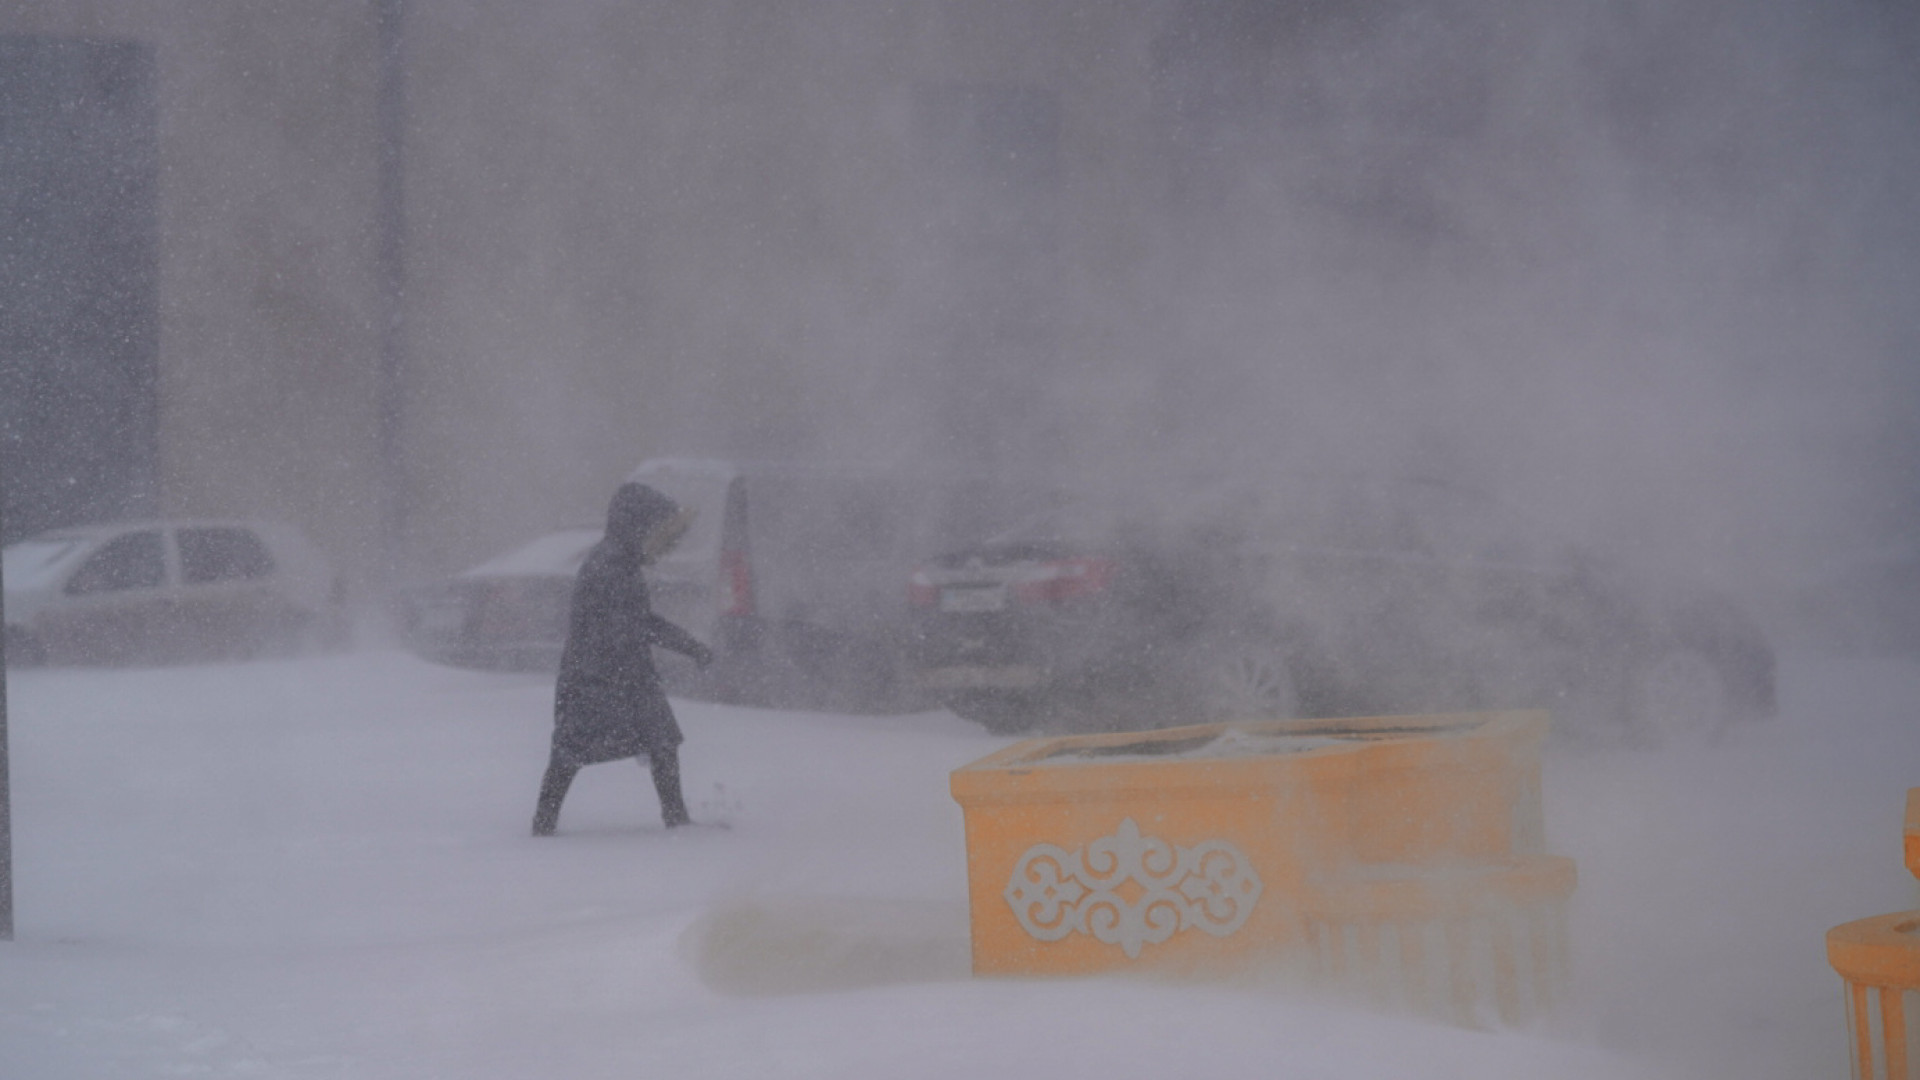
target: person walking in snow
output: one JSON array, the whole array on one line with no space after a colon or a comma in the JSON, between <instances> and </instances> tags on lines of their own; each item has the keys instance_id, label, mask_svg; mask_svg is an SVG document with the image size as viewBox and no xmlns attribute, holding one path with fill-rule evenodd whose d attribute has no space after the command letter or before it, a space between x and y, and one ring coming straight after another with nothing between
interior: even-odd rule
<instances>
[{"instance_id":1,"label":"person walking in snow","mask_svg":"<svg viewBox=\"0 0 1920 1080\"><path fill-rule=\"evenodd\" d=\"M691 517L664 494L644 484L622 484L611 501L605 537L589 552L575 581L555 697L555 722L549 763L541 785L532 830L535 836L551 836L557 827L562 802L580 767L625 758L643 758L650 769L666 826L673 827L691 823L680 786L677 746L684 740L650 653L655 645L688 655L703 668L714 658L711 650L683 629L653 612L642 568L668 551L688 526Z\"/></svg>"}]
</instances>

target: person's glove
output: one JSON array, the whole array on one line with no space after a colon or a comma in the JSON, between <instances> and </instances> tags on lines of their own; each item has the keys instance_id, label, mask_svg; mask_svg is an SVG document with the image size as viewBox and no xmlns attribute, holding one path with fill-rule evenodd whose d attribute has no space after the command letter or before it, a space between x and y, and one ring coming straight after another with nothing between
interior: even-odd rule
<instances>
[{"instance_id":1,"label":"person's glove","mask_svg":"<svg viewBox=\"0 0 1920 1080\"><path fill-rule=\"evenodd\" d=\"M712 649L702 644L696 644L696 651L691 655L698 668L705 669L712 663L715 657Z\"/></svg>"}]
</instances>

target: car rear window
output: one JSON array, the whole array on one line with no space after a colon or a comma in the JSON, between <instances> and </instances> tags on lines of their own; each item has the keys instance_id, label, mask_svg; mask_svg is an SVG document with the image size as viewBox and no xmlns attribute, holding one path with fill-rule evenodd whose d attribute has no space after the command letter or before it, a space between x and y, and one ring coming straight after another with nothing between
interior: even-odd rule
<instances>
[{"instance_id":1,"label":"car rear window","mask_svg":"<svg viewBox=\"0 0 1920 1080\"><path fill-rule=\"evenodd\" d=\"M179 529L177 535L183 580L188 584L208 584L229 581L255 580L270 577L274 571L274 562L265 544L251 530L234 527L196 527Z\"/></svg>"},{"instance_id":2,"label":"car rear window","mask_svg":"<svg viewBox=\"0 0 1920 1080\"><path fill-rule=\"evenodd\" d=\"M117 591L127 589L160 587L165 581L164 541L158 531L142 531L116 537L89 556L68 583L66 592L76 594Z\"/></svg>"}]
</instances>

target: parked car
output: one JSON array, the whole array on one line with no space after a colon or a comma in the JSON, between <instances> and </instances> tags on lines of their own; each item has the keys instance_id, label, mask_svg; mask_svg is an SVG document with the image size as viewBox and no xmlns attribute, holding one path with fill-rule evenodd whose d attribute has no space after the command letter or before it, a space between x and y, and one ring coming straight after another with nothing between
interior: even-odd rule
<instances>
[{"instance_id":1,"label":"parked car","mask_svg":"<svg viewBox=\"0 0 1920 1080\"><path fill-rule=\"evenodd\" d=\"M866 466L665 458L643 462L629 478L654 486L693 512L691 524L674 549L647 571L655 609L716 648L717 661L703 672L672 653L655 656L671 690L691 696L753 704L869 710L908 709L924 702L903 677L906 602L899 585L924 550L971 523L978 497L967 483ZM558 531L461 573L410 592L404 606L405 636L419 654L440 662L466 666L552 670L564 643L571 582L586 552L601 537L598 525Z\"/></svg>"},{"instance_id":2,"label":"parked car","mask_svg":"<svg viewBox=\"0 0 1920 1080\"><path fill-rule=\"evenodd\" d=\"M1576 731L1607 730L1646 739L1711 737L1730 723L1773 713L1774 655L1766 637L1737 603L1704 589L1642 581L1589 554L1545 552L1461 493L1432 482L1374 486L1344 481L1327 490L1232 486L1129 508L1075 499L926 561L909 577L913 683L960 714L1003 734L1036 728L1147 727L1249 716L1371 715L1495 708L1547 708Z\"/></svg>"},{"instance_id":3,"label":"parked car","mask_svg":"<svg viewBox=\"0 0 1920 1080\"><path fill-rule=\"evenodd\" d=\"M290 653L342 642L347 632L343 585L314 545L291 526L275 522L222 520L168 520L61 529L10 544L4 550L6 659L13 664L163 663L246 658Z\"/></svg>"},{"instance_id":4,"label":"parked car","mask_svg":"<svg viewBox=\"0 0 1920 1080\"><path fill-rule=\"evenodd\" d=\"M600 526L580 526L549 533L455 575L407 591L400 604L403 640L421 657L452 666L497 670L556 671L565 638L572 583L583 560L604 533Z\"/></svg>"}]
</instances>

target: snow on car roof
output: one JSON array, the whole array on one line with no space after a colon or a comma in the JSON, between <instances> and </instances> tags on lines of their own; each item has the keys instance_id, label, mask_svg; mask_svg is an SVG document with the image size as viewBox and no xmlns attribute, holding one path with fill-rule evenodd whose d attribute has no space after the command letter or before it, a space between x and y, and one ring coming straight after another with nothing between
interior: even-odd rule
<instances>
[{"instance_id":1,"label":"snow on car roof","mask_svg":"<svg viewBox=\"0 0 1920 1080\"><path fill-rule=\"evenodd\" d=\"M602 537L604 530L599 527L583 526L544 535L520 547L479 564L463 572L461 577L530 575L553 574L570 576L576 572L590 550Z\"/></svg>"},{"instance_id":2,"label":"snow on car roof","mask_svg":"<svg viewBox=\"0 0 1920 1080\"><path fill-rule=\"evenodd\" d=\"M73 557L86 550L89 533L74 531L41 536L8 544L0 555L0 571L9 592L37 588L55 579Z\"/></svg>"}]
</instances>

